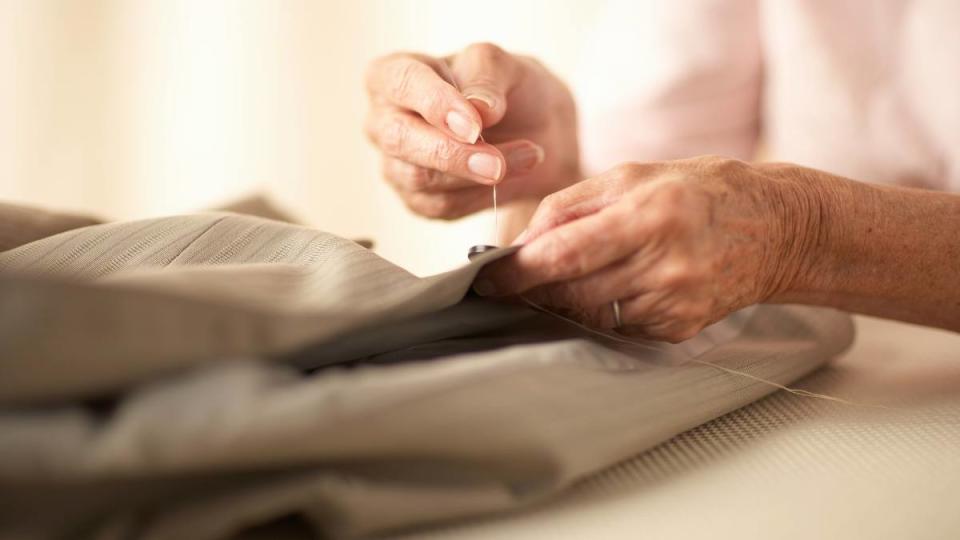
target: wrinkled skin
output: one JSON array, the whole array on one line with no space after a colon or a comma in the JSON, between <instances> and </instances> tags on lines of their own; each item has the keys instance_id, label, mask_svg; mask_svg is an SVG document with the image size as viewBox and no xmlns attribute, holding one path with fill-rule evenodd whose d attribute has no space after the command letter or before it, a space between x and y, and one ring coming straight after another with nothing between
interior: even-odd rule
<instances>
[{"instance_id":1,"label":"wrinkled skin","mask_svg":"<svg viewBox=\"0 0 960 540\"><path fill-rule=\"evenodd\" d=\"M791 183L783 183L778 165L757 166L718 157L703 157L680 161L622 165L545 198L536 211L526 232L516 240L524 246L513 256L491 265L482 273L476 287L484 295L524 294L529 300L575 318L592 327L609 329L615 326L611 302L619 300L621 307L622 333L676 342L692 337L705 326L738 309L767 299L792 276L784 275L782 268L800 271L800 257L793 257L786 234L803 222L790 223L783 200L796 201Z\"/></svg>"},{"instance_id":2,"label":"wrinkled skin","mask_svg":"<svg viewBox=\"0 0 960 540\"><path fill-rule=\"evenodd\" d=\"M579 167L574 99L567 87L536 60L508 53L496 46L481 42L445 59L400 52L373 61L366 76L370 107L366 123L366 135L381 152L384 178L413 212L430 218L455 219L484 209L492 205L490 185L498 185L499 201L537 200L576 181Z\"/></svg>"},{"instance_id":3,"label":"wrinkled skin","mask_svg":"<svg viewBox=\"0 0 960 540\"><path fill-rule=\"evenodd\" d=\"M512 237L526 224L528 232L517 240L524 245L517 253L486 268L475 285L479 293L495 296L518 294L598 328L614 328L613 301L621 303L622 333L678 342L741 307L762 302L797 303L825 306L960 331L960 280L956 279L960 201L959 195L870 184L791 164L753 164L712 156L669 162L625 164L581 183L574 99L562 82L534 59L511 54L491 44L477 44L445 59L402 52L373 61L366 76L371 109L366 124L367 135L383 154L383 176L412 211L431 218L456 219L491 206L491 186L497 185L499 203L507 203L501 214L501 240Z\"/></svg>"}]
</instances>

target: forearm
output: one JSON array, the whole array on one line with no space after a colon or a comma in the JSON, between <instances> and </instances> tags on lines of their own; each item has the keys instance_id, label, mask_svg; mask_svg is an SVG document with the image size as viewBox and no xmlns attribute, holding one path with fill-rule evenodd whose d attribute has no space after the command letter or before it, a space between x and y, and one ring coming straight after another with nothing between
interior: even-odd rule
<instances>
[{"instance_id":1,"label":"forearm","mask_svg":"<svg viewBox=\"0 0 960 540\"><path fill-rule=\"evenodd\" d=\"M789 243L801 251L784 258L794 269L768 300L775 302L826 305L850 311L960 331L960 195L904 188L870 185L803 169L799 176L805 195L790 198L800 202L785 229L803 240Z\"/></svg>"}]
</instances>

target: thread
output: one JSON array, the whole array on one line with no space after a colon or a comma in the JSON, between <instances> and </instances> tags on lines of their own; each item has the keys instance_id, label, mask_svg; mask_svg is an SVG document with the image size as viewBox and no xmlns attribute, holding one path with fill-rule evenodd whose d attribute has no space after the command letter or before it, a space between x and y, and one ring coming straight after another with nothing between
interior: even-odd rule
<instances>
[{"instance_id":1,"label":"thread","mask_svg":"<svg viewBox=\"0 0 960 540\"><path fill-rule=\"evenodd\" d=\"M494 232L493 245L498 245L500 238L499 220L498 216L497 193L497 189L495 184L492 188L493 209L494 223Z\"/></svg>"},{"instance_id":2,"label":"thread","mask_svg":"<svg viewBox=\"0 0 960 540\"><path fill-rule=\"evenodd\" d=\"M744 372L694 358L689 361L702 365L712 367L726 373L743 377L801 397L823 400L844 404L849 406L890 409L886 406L860 403L833 396L813 392L788 386ZM575 326L585 331L609 340L656 351L662 350L656 347L620 336L596 330L574 320L539 305L521 295L520 298L528 305L536 310ZM494 234L493 245L498 245L500 237L496 184L492 188L493 215L494 219ZM451 73L449 79L455 88L460 91L459 86ZM485 143L482 132L478 136L478 140Z\"/></svg>"},{"instance_id":3,"label":"thread","mask_svg":"<svg viewBox=\"0 0 960 540\"><path fill-rule=\"evenodd\" d=\"M497 192L497 188L495 184L492 187L493 215L494 221L494 235L491 244L495 246L499 245L500 234L499 233L499 219L498 215ZM485 143L485 142L481 132L478 136L478 140Z\"/></svg>"},{"instance_id":4,"label":"thread","mask_svg":"<svg viewBox=\"0 0 960 540\"><path fill-rule=\"evenodd\" d=\"M875 404L866 404L838 397L791 387L741 371L691 357L690 361L702 365L714 368L732 375L740 376L787 392L797 396L828 401L856 407L875 408L892 410L891 407ZM575 326L587 332L609 340L647 349L659 351L662 350L649 344L633 340L620 335L611 334L597 330L539 305L520 294L521 299L528 305L536 310Z\"/></svg>"},{"instance_id":5,"label":"thread","mask_svg":"<svg viewBox=\"0 0 960 540\"><path fill-rule=\"evenodd\" d=\"M497 196L497 189L495 184L492 188L493 214L494 220L494 234L491 245L498 246L500 237L499 222ZM450 70L446 68L446 78L456 90L462 94L462 92L456 78ZM481 142L486 143L482 134L482 126L481 128L481 133L478 134L478 141Z\"/></svg>"}]
</instances>

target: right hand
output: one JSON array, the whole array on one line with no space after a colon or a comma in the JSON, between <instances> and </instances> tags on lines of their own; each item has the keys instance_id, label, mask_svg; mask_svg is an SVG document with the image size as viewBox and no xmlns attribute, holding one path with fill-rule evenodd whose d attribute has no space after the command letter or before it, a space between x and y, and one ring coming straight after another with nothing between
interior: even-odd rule
<instances>
[{"instance_id":1,"label":"right hand","mask_svg":"<svg viewBox=\"0 0 960 540\"><path fill-rule=\"evenodd\" d=\"M399 53L374 60L366 75L371 107L366 124L367 135L383 154L383 175L412 211L431 218L455 219L492 206L490 186L499 184L498 197L503 203L519 200L536 200L576 182L579 164L574 101L567 87L536 60L510 54L491 44L475 44L448 58L435 58L417 54ZM482 130L484 141L478 141Z\"/></svg>"}]
</instances>

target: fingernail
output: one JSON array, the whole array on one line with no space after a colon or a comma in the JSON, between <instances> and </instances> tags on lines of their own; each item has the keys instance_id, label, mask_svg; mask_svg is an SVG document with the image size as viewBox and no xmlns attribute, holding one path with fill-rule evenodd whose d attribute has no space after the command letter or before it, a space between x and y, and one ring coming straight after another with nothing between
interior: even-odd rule
<instances>
[{"instance_id":1,"label":"fingernail","mask_svg":"<svg viewBox=\"0 0 960 540\"><path fill-rule=\"evenodd\" d=\"M473 289L478 295L483 296L491 296L496 294L496 288L494 284L490 280L486 279L480 279L473 284Z\"/></svg>"},{"instance_id":2,"label":"fingernail","mask_svg":"<svg viewBox=\"0 0 960 540\"><path fill-rule=\"evenodd\" d=\"M479 136L481 129L479 125L472 120L466 115L457 111L449 111L446 117L446 122L449 129L464 141L472 144L476 142Z\"/></svg>"},{"instance_id":3,"label":"fingernail","mask_svg":"<svg viewBox=\"0 0 960 540\"><path fill-rule=\"evenodd\" d=\"M468 158L467 163L468 170L474 174L493 180L498 180L500 176L502 167L501 160L491 154L481 153L474 153Z\"/></svg>"},{"instance_id":4,"label":"fingernail","mask_svg":"<svg viewBox=\"0 0 960 540\"><path fill-rule=\"evenodd\" d=\"M497 99L489 93L479 90L472 90L467 92L464 97L470 101L474 100L482 102L490 111L494 110L497 103Z\"/></svg>"},{"instance_id":5,"label":"fingernail","mask_svg":"<svg viewBox=\"0 0 960 540\"><path fill-rule=\"evenodd\" d=\"M528 170L543 162L545 156L543 148L538 145L531 145L527 146L523 146L514 150L506 155L509 170L522 171Z\"/></svg>"}]
</instances>

